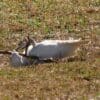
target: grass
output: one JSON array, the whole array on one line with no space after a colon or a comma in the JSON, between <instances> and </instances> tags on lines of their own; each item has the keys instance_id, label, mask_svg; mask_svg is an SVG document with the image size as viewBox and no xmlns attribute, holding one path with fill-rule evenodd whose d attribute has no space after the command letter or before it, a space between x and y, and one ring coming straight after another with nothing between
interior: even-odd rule
<instances>
[{"instance_id":1,"label":"grass","mask_svg":"<svg viewBox=\"0 0 100 100\"><path fill-rule=\"evenodd\" d=\"M16 0L18 1L10 0L1 0L0 3L0 49L7 49L11 50L15 48L18 41L28 34L32 36L38 41L42 40L46 38L61 39L65 39L69 37L70 36L76 37L80 37L84 39L88 39L93 42L93 44L99 46L100 32L99 24L96 24L95 21L99 22L100 18L99 10L100 2L99 0ZM98 58L94 55L95 56L91 55L90 56L86 61L74 61L72 62L62 61L55 63L42 64L29 66L21 68L14 68L8 64L9 58L10 57L6 56L0 57L0 99L3 100L36 100L34 99L41 100L48 100L46 99L55 100L55 99L62 100L90 100L88 99L98 100L100 97L100 56ZM91 44L86 46L86 45L81 48L86 47L86 50L84 49L79 53L80 57L87 57L85 52L90 52L91 50L92 44Z\"/></svg>"},{"instance_id":2,"label":"grass","mask_svg":"<svg viewBox=\"0 0 100 100\"><path fill-rule=\"evenodd\" d=\"M24 100L30 99L30 100L34 98L34 99L36 98L42 100L49 98L51 99L60 98L72 98L72 99L76 98L77 100L81 100L81 99L85 100L85 99L87 100L89 95L94 96L99 93L99 79L98 75L100 74L99 72L99 68L97 67L91 66L89 63L88 65L84 62L78 62L68 63L64 62L66 63L62 63L54 64L56 63L49 64L45 64L36 66L32 66L29 68L12 68L8 67L5 69L6 68L2 68L0 71L0 88L1 92L3 90L1 93L1 97L5 98L6 97L10 98L6 100L17 99L26 99ZM97 63L96 61L95 63Z\"/></svg>"}]
</instances>

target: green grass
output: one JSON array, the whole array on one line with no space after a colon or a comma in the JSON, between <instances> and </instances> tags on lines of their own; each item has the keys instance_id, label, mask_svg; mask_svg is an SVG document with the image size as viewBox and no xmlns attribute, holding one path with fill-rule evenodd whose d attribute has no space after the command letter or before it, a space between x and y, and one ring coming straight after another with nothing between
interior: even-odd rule
<instances>
[{"instance_id":1,"label":"green grass","mask_svg":"<svg viewBox=\"0 0 100 100\"><path fill-rule=\"evenodd\" d=\"M66 39L70 36L77 37L88 38L96 44L94 45L98 45L100 40L100 31L99 24L93 25L93 28L92 25L91 26L89 22L94 21L99 21L100 19L100 14L98 9L100 5L100 1L98 0L1 0L0 3L0 49L7 49L11 50L15 48L19 40L20 40L28 34L29 34L33 37L38 41L42 40L46 38L62 39ZM0 100L35 100L37 97L37 100L48 100L46 99L55 100L55 99L62 100L86 100L93 99L95 100L100 97L100 57L98 58L95 56L91 56L85 61L76 61L70 62L64 61L60 61L56 63L34 65L20 68L14 68L8 64L9 60L8 61L8 56L2 56L4 57L0 57ZM80 58L83 57L87 57L85 49L82 49L79 54ZM88 45L89 48L92 45Z\"/></svg>"}]
</instances>

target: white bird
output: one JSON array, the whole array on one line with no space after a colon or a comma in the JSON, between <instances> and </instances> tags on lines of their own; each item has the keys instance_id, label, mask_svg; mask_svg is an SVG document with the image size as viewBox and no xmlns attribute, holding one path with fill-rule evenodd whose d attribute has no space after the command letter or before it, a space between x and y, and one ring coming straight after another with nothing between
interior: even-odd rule
<instances>
[{"instance_id":1,"label":"white bird","mask_svg":"<svg viewBox=\"0 0 100 100\"><path fill-rule=\"evenodd\" d=\"M52 58L53 59L57 59L71 56L72 54L73 56L73 53L82 42L81 39L74 39L76 40L72 39L68 39L70 40L45 40L41 42L37 43L33 41L33 44L28 42L28 45L24 48L26 48L26 52L25 50L26 55L31 56L36 56L40 58L38 59L45 60L43 59L48 59Z\"/></svg>"},{"instance_id":2,"label":"white bird","mask_svg":"<svg viewBox=\"0 0 100 100\"><path fill-rule=\"evenodd\" d=\"M62 58L66 57L71 56L78 46L79 46L80 42L79 40L72 40L74 41L70 40L72 41L68 40L64 41L63 39L63 41L59 40L61 41L57 40L47 40L43 41L35 45L36 46L30 45L27 50L27 55L30 56L36 56L40 58L41 59L47 59L51 58L55 59Z\"/></svg>"}]
</instances>

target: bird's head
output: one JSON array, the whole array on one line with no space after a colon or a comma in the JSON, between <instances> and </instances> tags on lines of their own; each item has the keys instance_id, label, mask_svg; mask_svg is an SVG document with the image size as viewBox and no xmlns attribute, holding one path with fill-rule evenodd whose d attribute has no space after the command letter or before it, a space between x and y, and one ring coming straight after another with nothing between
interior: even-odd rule
<instances>
[{"instance_id":1,"label":"bird's head","mask_svg":"<svg viewBox=\"0 0 100 100\"><path fill-rule=\"evenodd\" d=\"M26 37L18 43L18 45L16 49L17 52L18 50L27 48L31 45L35 46L36 44L35 40L33 38L29 37L29 35Z\"/></svg>"}]
</instances>

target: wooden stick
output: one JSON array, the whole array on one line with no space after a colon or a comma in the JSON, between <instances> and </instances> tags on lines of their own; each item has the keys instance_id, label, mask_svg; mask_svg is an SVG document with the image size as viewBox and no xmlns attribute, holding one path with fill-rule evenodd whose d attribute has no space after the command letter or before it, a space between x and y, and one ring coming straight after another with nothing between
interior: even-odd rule
<instances>
[{"instance_id":1,"label":"wooden stick","mask_svg":"<svg viewBox=\"0 0 100 100\"><path fill-rule=\"evenodd\" d=\"M0 54L6 54L11 55L12 52L10 51L4 50L0 50Z\"/></svg>"}]
</instances>

